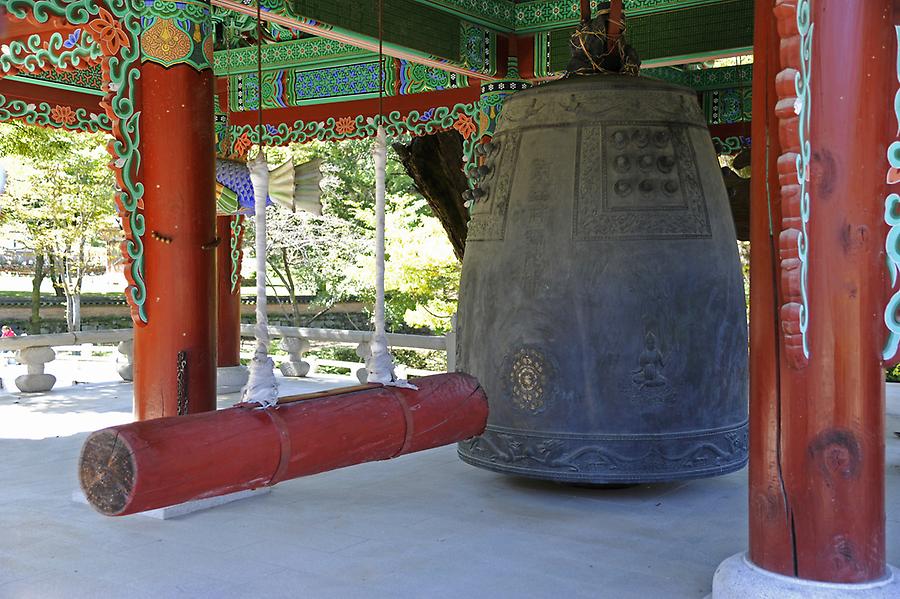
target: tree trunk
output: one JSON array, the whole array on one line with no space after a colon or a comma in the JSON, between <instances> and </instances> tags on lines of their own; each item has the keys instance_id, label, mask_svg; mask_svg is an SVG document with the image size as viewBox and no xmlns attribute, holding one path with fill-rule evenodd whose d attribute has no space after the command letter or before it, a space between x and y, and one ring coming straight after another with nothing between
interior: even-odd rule
<instances>
[{"instance_id":1,"label":"tree trunk","mask_svg":"<svg viewBox=\"0 0 900 599\"><path fill-rule=\"evenodd\" d=\"M73 295L66 293L66 310L67 332L74 332L73 309Z\"/></svg>"},{"instance_id":2,"label":"tree trunk","mask_svg":"<svg viewBox=\"0 0 900 599\"><path fill-rule=\"evenodd\" d=\"M79 259L77 267L76 277L74 287L72 290L73 300L73 326L75 331L81 331L81 315L80 311L81 305L81 292L84 274L87 267L85 256L85 248L86 242L83 237L80 242L79 251Z\"/></svg>"},{"instance_id":3,"label":"tree trunk","mask_svg":"<svg viewBox=\"0 0 900 599\"><path fill-rule=\"evenodd\" d=\"M51 257L49 268L49 275L51 279L51 283L56 297L65 297L65 290L62 281L61 266L58 260L55 260Z\"/></svg>"},{"instance_id":4,"label":"tree trunk","mask_svg":"<svg viewBox=\"0 0 900 599\"><path fill-rule=\"evenodd\" d=\"M71 331L81 331L81 316L80 312L81 304L81 295L80 290L72 294L71 300L72 312L72 325Z\"/></svg>"},{"instance_id":5,"label":"tree trunk","mask_svg":"<svg viewBox=\"0 0 900 599\"><path fill-rule=\"evenodd\" d=\"M287 281L287 287L291 304L292 316L292 322L293 326L298 327L300 326L300 319L299 308L297 302L295 286L293 279L290 272L290 266L288 258L287 249L282 248L282 259L285 269L285 278Z\"/></svg>"},{"instance_id":6,"label":"tree trunk","mask_svg":"<svg viewBox=\"0 0 900 599\"><path fill-rule=\"evenodd\" d=\"M29 329L29 334L39 334L41 322L40 311L41 294L40 292L41 284L47 273L44 267L45 263L45 256L41 252L36 253L35 268L32 284L31 305L31 315Z\"/></svg>"},{"instance_id":7,"label":"tree trunk","mask_svg":"<svg viewBox=\"0 0 900 599\"><path fill-rule=\"evenodd\" d=\"M456 130L452 130L414 138L409 145L394 144L394 148L409 175L414 181L417 188L427 201L435 216L440 220L459 260L463 258L469 216L461 194L468 189L466 179L462 171L463 165L462 137Z\"/></svg>"},{"instance_id":8,"label":"tree trunk","mask_svg":"<svg viewBox=\"0 0 900 599\"><path fill-rule=\"evenodd\" d=\"M735 171L725 166L722 170L723 177L728 195L733 219L735 226L737 239L741 241L749 241L750 201L750 180L739 176Z\"/></svg>"}]
</instances>

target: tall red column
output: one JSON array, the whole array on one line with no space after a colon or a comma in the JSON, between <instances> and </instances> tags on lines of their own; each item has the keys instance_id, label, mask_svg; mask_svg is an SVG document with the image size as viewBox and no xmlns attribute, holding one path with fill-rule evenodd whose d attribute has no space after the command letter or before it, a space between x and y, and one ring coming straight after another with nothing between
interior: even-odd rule
<instances>
[{"instance_id":1,"label":"tall red column","mask_svg":"<svg viewBox=\"0 0 900 599\"><path fill-rule=\"evenodd\" d=\"M781 153L775 109L777 100L775 82L779 69L779 38L773 13L774 0L764 0L756 2L753 80L750 235L750 367L749 486L750 558L760 567L785 575L793 575L790 513L788 509L781 464L781 395L779 386L780 354L780 331L778 317L777 237L779 232L770 225L781 222L780 188L778 183L777 160Z\"/></svg>"},{"instance_id":2,"label":"tall red column","mask_svg":"<svg viewBox=\"0 0 900 599\"><path fill-rule=\"evenodd\" d=\"M216 217L217 225L217 236L221 240L216 253L218 290L217 345L218 367L240 366L240 275L242 228L244 220L243 216L220 215Z\"/></svg>"},{"instance_id":3,"label":"tall red column","mask_svg":"<svg viewBox=\"0 0 900 599\"><path fill-rule=\"evenodd\" d=\"M809 581L868 584L885 578L884 443L884 380L882 354L887 334L883 318L887 283L884 215L888 141L898 125L893 109L897 80L897 41L892 13L894 0L762 0L757 2L751 227L751 378L750 561L764 570ZM714 597L732 597L714 584Z\"/></svg>"},{"instance_id":4,"label":"tall red column","mask_svg":"<svg viewBox=\"0 0 900 599\"><path fill-rule=\"evenodd\" d=\"M208 3L194 2L178 6L179 15L169 14L170 3L163 3L165 11L157 14L154 6L144 8L141 77L143 91L140 122L140 143L146 229L144 253L147 294L146 307L147 325L135 328L134 411L139 420L215 409L216 319L215 255L216 239L213 108L212 25Z\"/></svg>"}]
</instances>

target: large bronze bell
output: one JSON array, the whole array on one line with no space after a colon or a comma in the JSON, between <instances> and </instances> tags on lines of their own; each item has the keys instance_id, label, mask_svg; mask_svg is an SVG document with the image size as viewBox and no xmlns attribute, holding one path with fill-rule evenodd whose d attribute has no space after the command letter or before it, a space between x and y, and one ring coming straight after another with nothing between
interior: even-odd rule
<instances>
[{"instance_id":1,"label":"large bronze bell","mask_svg":"<svg viewBox=\"0 0 900 599\"><path fill-rule=\"evenodd\" d=\"M723 474L741 468L747 461L747 334L743 283L727 195L704 116L692 91L641 77L606 75L569 78L510 96L487 152L483 196L474 207L464 259L459 310L459 369L479 378L490 401L490 421L483 435L459 444L459 456L468 463L495 471L553 480L596 484L667 481Z\"/></svg>"}]
</instances>

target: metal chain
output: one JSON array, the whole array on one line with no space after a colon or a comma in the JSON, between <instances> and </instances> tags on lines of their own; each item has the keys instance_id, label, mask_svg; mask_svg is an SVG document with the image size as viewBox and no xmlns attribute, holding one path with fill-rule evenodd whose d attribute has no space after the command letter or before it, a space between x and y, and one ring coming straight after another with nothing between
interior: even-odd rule
<instances>
[{"instance_id":1,"label":"metal chain","mask_svg":"<svg viewBox=\"0 0 900 599\"><path fill-rule=\"evenodd\" d=\"M176 371L177 395L177 416L186 415L188 411L187 372L187 351L179 351L177 355Z\"/></svg>"}]
</instances>

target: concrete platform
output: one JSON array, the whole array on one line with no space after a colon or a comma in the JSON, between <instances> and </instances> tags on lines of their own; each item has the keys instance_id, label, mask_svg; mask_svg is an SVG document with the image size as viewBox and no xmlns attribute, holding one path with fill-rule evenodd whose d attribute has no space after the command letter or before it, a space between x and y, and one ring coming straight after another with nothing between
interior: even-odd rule
<instances>
[{"instance_id":1,"label":"concrete platform","mask_svg":"<svg viewBox=\"0 0 900 599\"><path fill-rule=\"evenodd\" d=\"M657 599L700 598L710 592L713 573L724 558L747 549L746 470L716 479L606 491L575 488L507 477L479 470L460 462L453 446L282 483L268 495L165 521L142 517L107 518L71 501L78 451L87 431L130 419L131 385L94 382L27 397L0 390L0 595L1 599L125 597L130 598L451 598L468 597ZM900 438L888 437L888 558L900 565ZM286 383L285 392L304 392L353 383L349 377L325 377ZM890 431L900 430L900 390L891 386ZM61 385L68 385L62 361L56 366ZM236 402L236 394L219 398L222 407ZM0 377L15 374L0 368Z\"/></svg>"}]
</instances>

